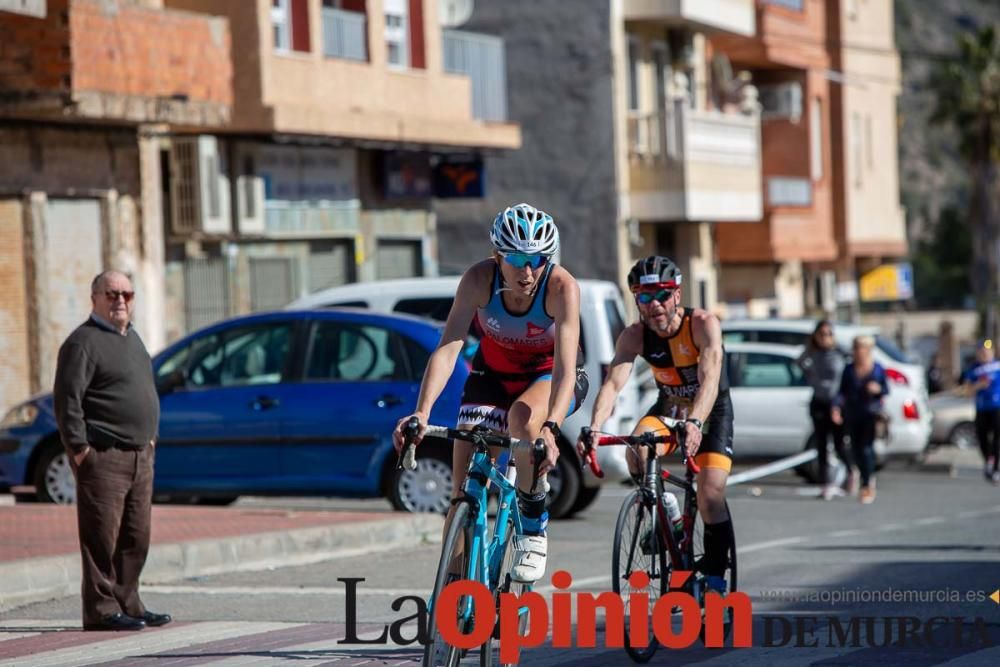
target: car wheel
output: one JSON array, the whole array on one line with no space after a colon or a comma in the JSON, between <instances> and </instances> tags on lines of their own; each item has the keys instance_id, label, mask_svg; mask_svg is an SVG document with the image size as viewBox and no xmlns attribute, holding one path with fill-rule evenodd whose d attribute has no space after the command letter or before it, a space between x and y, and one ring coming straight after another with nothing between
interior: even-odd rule
<instances>
[{"instance_id":1,"label":"car wheel","mask_svg":"<svg viewBox=\"0 0 1000 667\"><path fill-rule=\"evenodd\" d=\"M961 449L968 449L978 447L978 439L976 433L974 424L970 422L964 422L955 426L952 430L949 436L949 442L953 445Z\"/></svg>"},{"instance_id":2,"label":"car wheel","mask_svg":"<svg viewBox=\"0 0 1000 667\"><path fill-rule=\"evenodd\" d=\"M575 453L565 448L560 448L560 455L556 462L556 467L548 473L548 480L550 487L546 502L546 506L551 519L560 519L571 515L573 505L579 493L581 485L581 474L579 470Z\"/></svg>"},{"instance_id":3,"label":"car wheel","mask_svg":"<svg viewBox=\"0 0 1000 667\"><path fill-rule=\"evenodd\" d=\"M389 499L395 509L411 512L428 512L446 514L450 506L452 483L452 461L443 448L432 446L417 447L416 470L396 471L390 488Z\"/></svg>"},{"instance_id":4,"label":"car wheel","mask_svg":"<svg viewBox=\"0 0 1000 667\"><path fill-rule=\"evenodd\" d=\"M570 509L569 515L575 514L585 509L595 502L600 493L601 487L597 486L593 487L581 486L576 499Z\"/></svg>"},{"instance_id":5,"label":"car wheel","mask_svg":"<svg viewBox=\"0 0 1000 667\"><path fill-rule=\"evenodd\" d=\"M37 497L39 501L60 504L74 504L76 500L76 480L71 467L68 455L59 441L51 441L44 445L35 467L33 478Z\"/></svg>"}]
</instances>

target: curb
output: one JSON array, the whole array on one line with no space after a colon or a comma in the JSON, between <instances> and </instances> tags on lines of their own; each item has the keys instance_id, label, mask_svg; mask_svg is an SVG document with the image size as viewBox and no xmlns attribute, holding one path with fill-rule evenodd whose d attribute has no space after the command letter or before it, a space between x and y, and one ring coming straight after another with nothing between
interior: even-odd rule
<instances>
[{"instance_id":1,"label":"curb","mask_svg":"<svg viewBox=\"0 0 1000 667\"><path fill-rule=\"evenodd\" d=\"M251 534L225 538L152 545L141 579L142 583L161 583L187 578L239 571L249 571L308 564L330 559L440 541L444 518L433 514L408 514L404 518L345 523L286 531ZM28 604L78 594L81 576L80 555L74 554L21 560L0 564L0 613Z\"/></svg>"}]
</instances>

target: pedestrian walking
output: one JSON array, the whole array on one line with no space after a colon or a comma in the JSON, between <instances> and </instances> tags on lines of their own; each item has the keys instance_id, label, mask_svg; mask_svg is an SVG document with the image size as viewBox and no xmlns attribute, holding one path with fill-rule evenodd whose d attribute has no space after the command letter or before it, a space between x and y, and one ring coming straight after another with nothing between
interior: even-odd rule
<instances>
[{"instance_id":1,"label":"pedestrian walking","mask_svg":"<svg viewBox=\"0 0 1000 667\"><path fill-rule=\"evenodd\" d=\"M845 425L845 431L850 439L853 459L859 470L861 485L859 500L864 504L873 503L876 497L874 471L875 464L874 445L877 420L881 418L883 398L889 392L885 369L875 361L872 352L875 342L873 337L864 335L855 337L852 348L853 360L843 371L839 388L831 413L833 422Z\"/></svg>"},{"instance_id":2,"label":"pedestrian walking","mask_svg":"<svg viewBox=\"0 0 1000 667\"><path fill-rule=\"evenodd\" d=\"M813 393L809 406L809 412L813 427L813 444L817 448L818 478L822 488L821 498L828 501L842 492L829 478L828 442L832 438L837 457L851 470L853 464L844 444L843 426L833 421L832 410L839 388L845 365L844 355L836 348L833 326L828 320L821 320L817 324L798 362ZM848 479L853 479L850 473Z\"/></svg>"},{"instance_id":3,"label":"pedestrian walking","mask_svg":"<svg viewBox=\"0 0 1000 667\"><path fill-rule=\"evenodd\" d=\"M128 276L116 271L104 271L91 284L92 313L86 321L70 334L59 350L54 390L55 411L62 443L66 447L77 482L77 518L82 561L82 612L84 630L138 630L171 622L171 616L147 611L139 596L139 578L147 556L150 538L154 449L159 419L159 406L150 357L131 323L135 293Z\"/></svg>"},{"instance_id":4,"label":"pedestrian walking","mask_svg":"<svg viewBox=\"0 0 1000 667\"><path fill-rule=\"evenodd\" d=\"M1000 484L1000 363L995 358L992 340L985 340L978 345L975 356L975 363L963 373L961 389L968 395L974 393L976 402L975 425L976 433L984 460L984 477L995 484Z\"/></svg>"}]
</instances>

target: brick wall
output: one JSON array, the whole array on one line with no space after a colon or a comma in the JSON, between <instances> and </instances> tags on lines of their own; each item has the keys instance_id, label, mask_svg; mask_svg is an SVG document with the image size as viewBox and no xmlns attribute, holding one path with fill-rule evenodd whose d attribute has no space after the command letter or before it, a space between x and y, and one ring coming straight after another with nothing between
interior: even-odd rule
<instances>
[{"instance_id":1,"label":"brick wall","mask_svg":"<svg viewBox=\"0 0 1000 667\"><path fill-rule=\"evenodd\" d=\"M49 0L46 19L42 19L9 13L0 13L0 92L0 98L12 93L28 91L57 93L69 91L71 68L69 54L69 30L66 11L68 0Z\"/></svg>"},{"instance_id":2,"label":"brick wall","mask_svg":"<svg viewBox=\"0 0 1000 667\"><path fill-rule=\"evenodd\" d=\"M26 93L98 92L147 97L186 96L189 101L232 104L232 70L228 21L223 18L176 11L165 11L122 0L49 0L47 17L40 19L5 13L0 14L0 89L22 96Z\"/></svg>"},{"instance_id":3,"label":"brick wall","mask_svg":"<svg viewBox=\"0 0 1000 667\"><path fill-rule=\"evenodd\" d=\"M0 414L30 395L30 371L26 301L25 267L23 254L24 240L21 201L14 199L0 200Z\"/></svg>"},{"instance_id":4,"label":"brick wall","mask_svg":"<svg viewBox=\"0 0 1000 667\"><path fill-rule=\"evenodd\" d=\"M120 4L116 11L107 11L107 0L73 0L69 20L72 43L74 89L146 96L186 95L192 101L207 101L229 104L232 100L229 22L221 18L176 11L164 11Z\"/></svg>"}]
</instances>

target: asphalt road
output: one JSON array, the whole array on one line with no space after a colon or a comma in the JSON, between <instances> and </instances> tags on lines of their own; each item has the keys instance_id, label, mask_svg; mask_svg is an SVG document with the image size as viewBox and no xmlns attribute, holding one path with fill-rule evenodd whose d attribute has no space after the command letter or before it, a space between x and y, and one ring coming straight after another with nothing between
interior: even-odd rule
<instances>
[{"instance_id":1,"label":"asphalt road","mask_svg":"<svg viewBox=\"0 0 1000 667\"><path fill-rule=\"evenodd\" d=\"M653 660L684 664L965 665L1000 665L1000 606L988 598L1000 585L1000 489L970 473L957 478L905 468L891 468L880 475L877 502L867 507L848 497L827 502L789 473L759 484L731 487L729 495L738 541L739 587L753 602L753 648L709 650L697 645L683 651L662 649ZM395 613L390 604L402 595L428 596L440 545L430 543L410 550L347 557L307 566L225 575L143 587L147 606L183 620L331 624L330 650L317 658L342 660L366 654L373 664L407 662L416 655L412 648L382 647L377 656L335 643L345 635L347 588L338 578L360 578L355 617L365 632L413 613L411 604ZM566 569L574 578L573 592L610 590L610 547L618 508L628 488L606 487L597 502L580 517L550 524L549 570L539 589L551 592L549 574ZM557 649L547 645L525 650L521 664L629 664L623 650L603 648L601 634L598 648ZM68 598L18 609L0 616L0 623L29 620L74 622L79 618L79 599ZM383 501L252 499L241 499L242 505L387 509ZM238 650L261 657L251 634ZM857 628L856 647L851 635L853 621ZM900 646L900 629L909 631Z\"/></svg>"}]
</instances>

